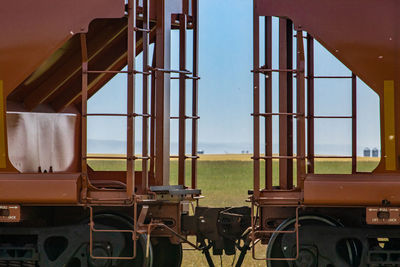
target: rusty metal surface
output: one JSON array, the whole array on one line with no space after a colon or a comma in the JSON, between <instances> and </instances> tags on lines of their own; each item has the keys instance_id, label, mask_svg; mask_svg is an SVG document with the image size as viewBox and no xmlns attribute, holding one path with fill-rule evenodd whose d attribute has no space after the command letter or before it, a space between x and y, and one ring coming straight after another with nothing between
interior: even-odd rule
<instances>
[{"instance_id":1,"label":"rusty metal surface","mask_svg":"<svg viewBox=\"0 0 400 267\"><path fill-rule=\"evenodd\" d=\"M307 115L308 117L307 124L307 173L314 173L314 113L314 39L307 33L307 73L308 77L307 84Z\"/></svg>"},{"instance_id":2,"label":"rusty metal surface","mask_svg":"<svg viewBox=\"0 0 400 267\"><path fill-rule=\"evenodd\" d=\"M260 116L254 116L253 121L253 158L254 156L253 165L253 185L255 199L259 197L260 185ZM256 12L256 2L254 2L253 13L253 70L259 69L260 65L260 54L259 56L260 42L259 29L260 27L259 22L259 18ZM253 113L257 115L260 111L260 73L255 71L253 74Z\"/></svg>"},{"instance_id":3,"label":"rusty metal surface","mask_svg":"<svg viewBox=\"0 0 400 267\"><path fill-rule=\"evenodd\" d=\"M304 204L309 205L314 205L363 206L378 206L387 204L394 205L400 205L400 197L399 193L400 187L400 177L398 176L386 174L363 174L347 175L343 174L329 175L325 175L309 174L306 179L304 185Z\"/></svg>"},{"instance_id":4,"label":"rusty metal surface","mask_svg":"<svg viewBox=\"0 0 400 267\"><path fill-rule=\"evenodd\" d=\"M87 31L88 26L91 21L96 18L115 18L124 16L124 0L77 0L65 1L61 0L19 1L11 1L2 1L0 9L0 23L3 36L0 43L0 80L4 80L4 93L6 96L41 65L44 61L76 33Z\"/></svg>"},{"instance_id":5,"label":"rusty metal surface","mask_svg":"<svg viewBox=\"0 0 400 267\"><path fill-rule=\"evenodd\" d=\"M292 22L284 18L279 18L279 70L291 70L293 67L293 26ZM279 71L279 113L292 113L293 109L293 73L290 71ZM281 115L283 116L279 116L279 156L293 156L293 121L291 116ZM279 185L281 189L288 189L293 187L293 160L289 158L281 158L279 161Z\"/></svg>"},{"instance_id":6,"label":"rusty metal surface","mask_svg":"<svg viewBox=\"0 0 400 267\"><path fill-rule=\"evenodd\" d=\"M294 206L295 206L299 205L302 201L303 200L302 193L300 190L264 190L259 193L259 197L257 200L257 204L261 206L268 205Z\"/></svg>"},{"instance_id":7,"label":"rusty metal surface","mask_svg":"<svg viewBox=\"0 0 400 267\"><path fill-rule=\"evenodd\" d=\"M192 14L193 36L193 77L198 77L199 71L199 0L192 0ZM192 150L191 175L191 188L193 189L197 188L197 163L198 141L198 120L192 120ZM199 86L198 79L193 79L192 86L192 118L198 117L198 104Z\"/></svg>"},{"instance_id":8,"label":"rusty metal surface","mask_svg":"<svg viewBox=\"0 0 400 267\"><path fill-rule=\"evenodd\" d=\"M273 41L272 36L271 17L265 16L265 65L260 66L260 55L259 16L255 5L253 25L254 34L253 47L253 114L253 124L254 154L252 158L254 162L253 170L254 198L259 203L265 203L266 197L260 195L260 172L260 159L265 160L265 190L276 190L281 194L282 203L292 203L292 197L287 193L294 189L293 163L296 159L298 183L296 187L302 188L306 170L305 159L305 91L305 61L302 31L296 31L298 35L295 56L293 49L293 23L285 18L279 18L279 69L271 68L272 56L271 45ZM277 72L279 80L279 112L272 112L272 93L271 85L273 72ZM272 116L277 116L279 120L279 155L272 155ZM279 159L279 186L274 188L272 182L272 159ZM264 143L266 154L260 156L260 117L265 118L265 138ZM260 98L260 74L264 75L265 83L265 94L263 104ZM297 124L296 132L297 136L296 148L297 155L293 154L294 137L293 132L294 120ZM294 111L294 99L293 80L296 74L296 111ZM265 105L265 113L260 113L260 105ZM293 68L294 57L296 57L296 68ZM272 199L273 202L279 200L279 199Z\"/></svg>"},{"instance_id":9,"label":"rusty metal surface","mask_svg":"<svg viewBox=\"0 0 400 267\"><path fill-rule=\"evenodd\" d=\"M20 205L0 205L0 222L19 222L21 219L21 209Z\"/></svg>"},{"instance_id":10,"label":"rusty metal surface","mask_svg":"<svg viewBox=\"0 0 400 267\"><path fill-rule=\"evenodd\" d=\"M10 161L19 172L38 172L39 168L43 172L77 172L81 168L78 166L79 158L79 149L80 145L79 134L79 124L80 120L78 116L74 114L62 114L15 112L7 112L8 147Z\"/></svg>"},{"instance_id":11,"label":"rusty metal surface","mask_svg":"<svg viewBox=\"0 0 400 267\"><path fill-rule=\"evenodd\" d=\"M308 32L343 63L372 88L380 94L383 86L383 81L391 77L395 79L396 69L396 56L398 45L397 35L398 21L397 13L400 3L394 0L385 1L384 4L377 4L375 0L350 1L341 0L337 1L322 0L299 0L294 2L289 0L278 1L272 0L256 0L257 11L259 15L272 16L280 16L290 18L296 26ZM359 29L370 29L365 31Z\"/></svg>"},{"instance_id":12,"label":"rusty metal surface","mask_svg":"<svg viewBox=\"0 0 400 267\"><path fill-rule=\"evenodd\" d=\"M367 207L366 210L366 220L367 224L378 225L400 225L400 209L397 207Z\"/></svg>"},{"instance_id":13,"label":"rusty metal surface","mask_svg":"<svg viewBox=\"0 0 400 267\"><path fill-rule=\"evenodd\" d=\"M179 152L178 167L178 184L185 185L185 163L186 131L186 81L185 74L181 73L179 76L179 139L178 137L179 143L178 148ZM186 69L186 38L187 18L185 14L181 14L179 18L180 19L179 40L179 66L180 70Z\"/></svg>"},{"instance_id":14,"label":"rusty metal surface","mask_svg":"<svg viewBox=\"0 0 400 267\"><path fill-rule=\"evenodd\" d=\"M78 180L80 176L80 173L64 173L42 174L34 173L16 174L0 173L0 202L3 203L38 204L78 204Z\"/></svg>"},{"instance_id":15,"label":"rusty metal surface","mask_svg":"<svg viewBox=\"0 0 400 267\"><path fill-rule=\"evenodd\" d=\"M255 0L257 14L263 16L277 16L291 19L297 29L301 29L306 31L336 57L380 96L381 102L381 134L382 138L381 147L383 156L387 152L384 139L385 135L384 122L384 102L383 97L384 81L394 81L395 93L397 99L397 92L399 67L398 55L400 51L399 26L397 13L400 9L400 2L390 0L378 4L375 0L359 1L300 0L296 1L285 0L281 1L269 0ZM386 172L398 169L397 159L399 154L398 141L393 150L394 167L385 168L385 162L389 159L384 157L375 172ZM399 136L400 125L398 115L395 115L395 137ZM400 106L395 102L394 114L399 114Z\"/></svg>"},{"instance_id":16,"label":"rusty metal surface","mask_svg":"<svg viewBox=\"0 0 400 267\"><path fill-rule=\"evenodd\" d=\"M265 68L272 69L272 17L265 17ZM272 156L273 147L272 142L273 144L272 136L273 138L272 129L272 116L265 116L265 156L270 157ZM272 113L272 75L265 75L265 113ZM273 183L273 172L272 161L266 160L265 163L265 185L267 189L272 189Z\"/></svg>"}]
</instances>

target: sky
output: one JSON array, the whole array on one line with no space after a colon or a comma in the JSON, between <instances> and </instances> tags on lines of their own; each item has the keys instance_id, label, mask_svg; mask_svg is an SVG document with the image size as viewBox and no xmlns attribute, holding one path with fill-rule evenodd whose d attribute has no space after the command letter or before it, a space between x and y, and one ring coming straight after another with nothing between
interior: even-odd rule
<instances>
[{"instance_id":1,"label":"sky","mask_svg":"<svg viewBox=\"0 0 400 267\"><path fill-rule=\"evenodd\" d=\"M253 105L252 85L253 81L251 72L253 51L252 22L252 1L234 0L201 0L199 14L200 18L199 63L199 116L199 148L207 153L240 153L244 151L252 152L253 121L251 116ZM360 156L365 147L380 149L379 108L379 97L360 80L357 80L357 110L358 114L357 131L357 151ZM88 151L94 153L125 153L126 127L126 118L105 118L91 117L88 123ZM351 115L351 79L321 79L315 81L315 115ZM315 140L316 154L347 155L351 154L351 119L315 119ZM88 112L115 113L126 113L126 74L119 74L89 100ZM315 75L352 75L350 71L320 45L315 43ZM171 83L171 116L178 116L178 81L174 79ZM273 68L278 68L278 26L277 19L273 19ZM171 125L171 154L177 153L178 129L177 120L172 120ZM273 74L273 112L278 111L278 76ZM187 52L187 69L192 70L191 43L192 32L188 31ZM274 117L273 128L273 150L277 153L278 145L278 120ZM142 82L139 74L136 80L137 89L136 98L137 107L141 110L141 91ZM137 118L136 151L140 151L141 141L141 120ZM178 69L178 49L171 49L171 68ZM190 116L191 106L191 82L187 81L187 112ZM171 47L178 48L178 31L173 31ZM137 69L141 69L142 59L140 55L136 59ZM190 140L190 121L187 121L187 139ZM191 145L188 141L187 151Z\"/></svg>"}]
</instances>

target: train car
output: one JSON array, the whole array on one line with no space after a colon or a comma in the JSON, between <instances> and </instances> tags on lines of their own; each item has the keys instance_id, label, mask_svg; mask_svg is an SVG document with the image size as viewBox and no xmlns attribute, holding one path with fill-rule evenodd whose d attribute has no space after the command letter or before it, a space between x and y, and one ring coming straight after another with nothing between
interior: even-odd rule
<instances>
[{"instance_id":1,"label":"train car","mask_svg":"<svg viewBox=\"0 0 400 267\"><path fill-rule=\"evenodd\" d=\"M399 266L399 173L399 150L398 133L399 129L398 78L399 74L398 63L399 42L397 16L399 6L396 1L295 1L255 0L253 28L254 62L253 74L254 82L254 190L251 196L254 213L260 215L252 219L252 243L259 239L268 244L266 256L261 259L267 261L267 266ZM361 80L379 96L380 112L380 125L382 156L377 167L370 174L357 171L357 77ZM315 170L316 155L314 146L316 121L323 119L347 119L351 121L351 155L346 157L352 162L350 174L318 174ZM315 114L314 88L320 79L347 79L351 86L348 94L352 104L351 115L345 116ZM350 70L352 74L345 76L320 76L315 74L314 44L316 40ZM272 119L277 115L279 122L279 155L272 154ZM274 72L279 80L279 112L273 113L272 106L278 104L272 101L272 79ZM272 160L279 161L279 184L273 183ZM274 18L277 20L279 31L277 35L272 35ZM265 165L265 174L262 179L264 185L260 186L262 160ZM279 44L279 53L271 53L276 39ZM272 60L275 56L279 62L279 68L273 68ZM260 146L265 147L265 154L261 154ZM265 31L260 34L262 21ZM265 122L265 128L261 129L260 122ZM265 140L261 140L261 133L265 134ZM265 91L259 90L263 84ZM260 97L261 91L266 97ZM265 48L262 54L260 47Z\"/></svg>"},{"instance_id":2,"label":"train car","mask_svg":"<svg viewBox=\"0 0 400 267\"><path fill-rule=\"evenodd\" d=\"M180 134L185 135L185 122L191 119L193 130L197 134L198 32L197 25L198 1L177 0L173 1L70 0L6 1L0 4L0 24L4 38L0 42L0 156L0 229L0 266L179 266L182 258L181 243L187 239L181 224L182 216L188 213L191 202L198 200L201 191L196 188L196 172L197 146L185 155L183 137L178 157L180 167L179 185L169 186L170 139L169 135L170 113L170 79L180 79L181 100L185 101L185 81L191 81L194 98L193 111L189 113L182 107L177 118L182 125ZM104 121L109 117L119 117L126 120L126 155L115 157L87 154L87 120L98 116ZM126 100L118 105L126 106L126 114L88 113L87 102L101 87L118 74L126 75ZM179 30L181 41L181 63L179 69L171 69L171 30ZM126 160L126 171L102 171L92 168L89 161L94 160ZM188 31L193 32L193 66L186 66L186 40ZM135 154L135 123L138 119L142 125L142 152ZM184 184L185 162L192 158L192 174L190 187ZM144 65L135 66L135 57L140 54ZM135 107L139 90L142 96L140 108ZM136 76L141 76L142 86L135 86ZM149 44L155 44L152 55ZM193 144L198 144L194 133Z\"/></svg>"},{"instance_id":3,"label":"train car","mask_svg":"<svg viewBox=\"0 0 400 267\"><path fill-rule=\"evenodd\" d=\"M254 0L253 43L254 143L254 188L248 192L251 206L211 208L196 205L202 196L197 186L198 86L199 0L49 0L25 1L3 0L0 9L0 23L3 35L0 47L0 266L181 266L183 243L203 252L210 266L214 266L209 249L216 255L241 253L235 265L240 267L249 249L253 258L266 262L268 266L400 266L400 219L399 144L397 140L399 124L398 86L400 39L397 21L400 5L394 0L377 1L373 0ZM316 119L351 119L352 139L351 174L315 174L315 162L314 129ZM362 79L380 98L381 158L379 165L370 173L357 173L357 79ZM87 154L88 119L118 117L126 120L126 155L116 156ZM347 79L351 85L352 114L348 116L322 116L314 112L314 88L316 79ZM125 113L88 113L88 100L116 75L127 75ZM319 76L314 74L314 45L315 39L352 72L349 76ZM120 160L126 162L126 171L97 170L90 165L91 160ZM170 120L179 120L179 154L170 153ZM179 116L171 117L171 82L174 78L179 81ZM273 116L279 119L279 154L273 154ZM273 112L272 78L279 79L279 112ZM170 157L178 160L178 185L170 185ZM259 241L268 245L265 257L258 258L254 250ZM171 49L179 50L179 69L171 69ZM171 31L179 31L179 47L171 47ZM273 162L279 162L279 183L273 183ZM139 134L142 144L140 155L135 148L135 139ZM191 123L191 141L186 138L186 121ZM279 52L272 53L273 38L278 38ZM273 16L278 24L278 36L272 34ZM186 108L188 89L192 97L190 113ZM191 176L187 178L185 167L189 159ZM274 57L278 58L279 67L274 69L272 63ZM261 182L261 164L265 164L265 174ZM135 65L138 54L142 59L142 66ZM137 121L142 125L140 133L135 127ZM190 152L185 149L187 141L191 142ZM189 50L192 66L187 66ZM142 81L139 87L135 81L138 76ZM187 236L197 237L194 243Z\"/></svg>"}]
</instances>

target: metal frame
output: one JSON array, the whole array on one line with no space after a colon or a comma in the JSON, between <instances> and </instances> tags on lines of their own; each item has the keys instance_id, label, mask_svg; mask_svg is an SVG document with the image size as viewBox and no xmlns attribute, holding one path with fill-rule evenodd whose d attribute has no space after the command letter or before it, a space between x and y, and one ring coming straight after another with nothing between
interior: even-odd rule
<instances>
[{"instance_id":1,"label":"metal frame","mask_svg":"<svg viewBox=\"0 0 400 267\"><path fill-rule=\"evenodd\" d=\"M137 204L135 201L134 208L134 229L132 230L125 230L117 229L119 230L101 229L96 229L95 226L93 215L93 207L89 206L90 219L89 226L90 230L88 231L90 232L89 237L89 253L91 258L96 259L109 259L114 260L112 259L121 260L131 260L136 258L137 252L137 232L138 228L137 226L138 224L136 219L137 217ZM128 257L111 257L97 256L93 254L93 235L95 232L110 233L131 233L132 235L133 247L133 255Z\"/></svg>"},{"instance_id":2,"label":"metal frame","mask_svg":"<svg viewBox=\"0 0 400 267\"><path fill-rule=\"evenodd\" d=\"M279 190L284 194L283 190L289 191L303 189L306 172L314 174L314 158L352 158L352 174L357 173L357 146L356 141L357 135L357 101L356 78L355 74L348 76L314 76L314 46L313 39L308 33L305 37L300 29L294 36L297 40L297 64L296 69L292 68L293 40L293 24L287 19L279 18L279 69L272 69L272 20L270 16L265 16L265 65L260 66L259 51L259 16L254 6L254 36L253 47L254 51L253 62L253 95L254 101L253 114L254 154L252 158L254 162L254 199L264 199L260 192L278 190L272 187L272 160L279 159ZM352 119L352 156L315 156L314 149L314 119ZM331 79L329 78L351 79L352 116L322 116L314 114L314 79ZM272 72L279 73L279 112L272 112ZM272 116L279 116L279 155L272 155ZM265 113L260 112L260 74L265 74ZM260 117L265 118L265 155L260 155ZM260 159L265 160L265 189L260 189ZM293 156L293 118L296 118L297 126L297 154ZM293 112L293 73L296 79L297 97L296 102L297 110ZM293 187L293 160L296 160L297 168L297 187ZM307 47L307 76L305 76L305 66L304 39L306 39ZM307 79L307 116L306 113L306 104L305 79ZM306 133L306 118L307 120L307 136ZM306 152L306 137L307 139L307 155Z\"/></svg>"},{"instance_id":3,"label":"metal frame","mask_svg":"<svg viewBox=\"0 0 400 267\"><path fill-rule=\"evenodd\" d=\"M270 16L265 16L265 65L260 67L259 50L259 16L255 5L254 10L254 19L253 24L254 36L253 47L254 51L253 58L253 90L254 103L252 117L253 115L254 153L253 157L254 163L254 175L253 179L254 185L254 198L257 200L260 196L260 159L265 160L265 190L273 190L272 183L272 159L279 159L279 190L293 190L293 160L297 159L297 172L298 182L297 187L302 188L305 175L305 87L305 77L304 72L305 64L302 31L297 31L297 36L300 36L297 41L297 64L296 69L293 69L293 51L292 37L293 27L292 22L286 19L280 19L279 24L279 47L280 51L279 62L279 69L272 69L272 20ZM272 113L272 72L279 72L279 112ZM279 116L279 156L272 155L272 116ZM260 113L260 74L265 74L265 113ZM260 117L264 117L265 121L265 156L260 156ZM293 155L293 118L296 118L297 124L297 155ZM297 110L293 113L293 74L296 74L297 92Z\"/></svg>"},{"instance_id":4,"label":"metal frame","mask_svg":"<svg viewBox=\"0 0 400 267\"><path fill-rule=\"evenodd\" d=\"M253 217L254 211L254 203L252 203L251 210L252 217L251 218L251 228L252 230L250 234L251 238L251 247L252 257L254 260L273 261L296 261L298 258L300 254L299 253L300 248L299 243L299 226L300 228L299 221L299 206L296 207L295 212L295 229L293 230L256 230L255 217L254 215ZM295 234L296 236L296 257L290 258L257 258L255 254L255 247L258 242L256 240L256 235L259 234L263 235L268 234L273 234L275 233L280 234L278 233ZM258 214L259 207L257 207L257 211L256 214Z\"/></svg>"},{"instance_id":5,"label":"metal frame","mask_svg":"<svg viewBox=\"0 0 400 267\"><path fill-rule=\"evenodd\" d=\"M307 117L308 121L307 128L307 158L308 162L307 167L307 173L315 173L315 165L314 158L352 158L352 174L357 173L357 77L353 72L351 76L314 76L314 40L312 36L307 33L307 78L307 94L308 98L307 105ZM351 119L352 127L352 156L315 156L314 147L314 119ZM351 79L352 116L322 116L314 114L314 92L315 88L314 83L314 79Z\"/></svg>"},{"instance_id":6,"label":"metal frame","mask_svg":"<svg viewBox=\"0 0 400 267\"><path fill-rule=\"evenodd\" d=\"M87 158L94 158L87 156L87 117L92 116L119 116L126 117L127 121L127 153L126 157L119 157L122 159L126 159L127 163L126 190L126 199L117 199L121 201L134 201L133 196L135 192L135 159L142 159L142 184L146 192L148 188L148 182L147 161L150 157L147 155L148 125L148 119L150 115L147 113L148 107L148 81L147 77L149 74L147 65L149 46L149 36L150 30L138 28L136 24L137 1L133 0L128 0L127 37L127 71L112 71L112 73L122 73L127 74L127 114L109 114L105 113L91 114L87 114L88 86L88 75L91 73L110 73L110 71L104 70L88 70L88 62L86 38L86 34L81 32L82 74L82 100L81 106L82 122L81 126L82 130L81 139L82 177L82 185L83 191L82 200L87 201L91 199L87 197L87 190L94 189L88 178ZM143 83L143 114L135 113L135 74L141 74L144 76ZM142 156L135 157L135 117L143 117L143 147ZM139 71L135 70L136 39L136 32L143 32L143 71ZM143 1L143 22L144 27L149 27L149 0ZM97 159L105 159L110 158L98 156Z\"/></svg>"}]
</instances>

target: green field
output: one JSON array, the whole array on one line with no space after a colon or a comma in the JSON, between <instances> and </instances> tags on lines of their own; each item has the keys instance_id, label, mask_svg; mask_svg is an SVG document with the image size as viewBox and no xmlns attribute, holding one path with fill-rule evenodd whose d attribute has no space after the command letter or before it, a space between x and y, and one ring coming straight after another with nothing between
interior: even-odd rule
<instances>
[{"instance_id":1,"label":"green field","mask_svg":"<svg viewBox=\"0 0 400 267\"><path fill-rule=\"evenodd\" d=\"M200 201L200 205L207 206L221 207L226 206L238 206L249 205L244 201L248 198L247 191L252 188L253 173L252 170L252 162L249 155L205 155L198 161L198 188L202 189L202 194L206 197ZM351 173L351 162L348 160L335 159L337 160L320 159L315 161L315 169L316 173ZM96 170L121 170L125 169L125 162L120 160L95 160L88 163ZM182 266L208 266L203 255L199 252L189 251L185 251ZM357 170L363 172L372 171L377 165L379 160L368 158L359 158L357 162L358 166ZM171 161L171 184L177 184L177 160ZM248 254L243 266L265 266L265 262L251 260L251 255ZM223 266L230 266L234 256L222 256ZM273 171L274 183L277 183L277 176L278 162L274 160L273 167ZM260 247L256 250L260 257L265 256L265 247ZM190 162L187 162L187 166L186 170L187 176L187 182L189 185L190 171ZM217 267L220 263L220 257L213 256L214 262ZM263 165L261 171L261 178L264 171Z\"/></svg>"}]
</instances>

